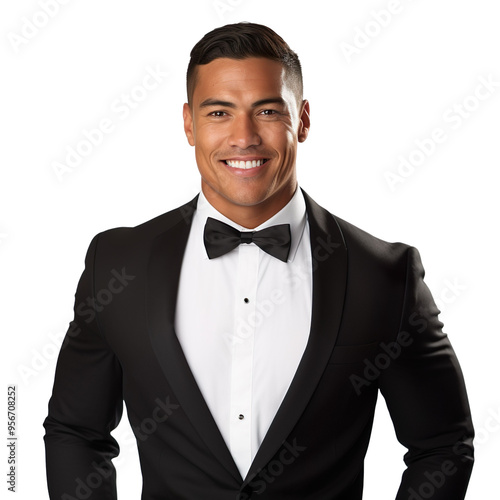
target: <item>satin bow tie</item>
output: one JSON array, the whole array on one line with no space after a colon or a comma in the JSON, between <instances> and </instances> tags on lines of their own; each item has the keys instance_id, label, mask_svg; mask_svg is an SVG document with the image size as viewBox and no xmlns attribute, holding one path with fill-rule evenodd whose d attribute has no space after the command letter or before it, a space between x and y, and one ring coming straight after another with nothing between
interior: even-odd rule
<instances>
[{"instance_id":1,"label":"satin bow tie","mask_svg":"<svg viewBox=\"0 0 500 500\"><path fill-rule=\"evenodd\" d=\"M224 255L235 248L242 243L254 243L267 253L275 257L284 262L287 262L291 241L290 224L284 224L276 225L257 231L241 232L227 224L208 216L204 231L204 243L209 258L212 259Z\"/></svg>"}]
</instances>

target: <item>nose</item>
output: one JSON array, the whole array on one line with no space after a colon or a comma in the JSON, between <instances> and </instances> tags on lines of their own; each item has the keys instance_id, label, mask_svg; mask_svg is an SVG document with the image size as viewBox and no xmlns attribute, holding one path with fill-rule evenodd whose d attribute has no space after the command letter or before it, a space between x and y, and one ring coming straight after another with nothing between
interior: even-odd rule
<instances>
[{"instance_id":1,"label":"nose","mask_svg":"<svg viewBox=\"0 0 500 500\"><path fill-rule=\"evenodd\" d=\"M229 145L237 147L241 149L246 149L253 146L257 146L261 144L261 138L258 132L257 125L252 119L252 117L242 113L241 115L235 116L231 124L231 130L229 138Z\"/></svg>"}]
</instances>

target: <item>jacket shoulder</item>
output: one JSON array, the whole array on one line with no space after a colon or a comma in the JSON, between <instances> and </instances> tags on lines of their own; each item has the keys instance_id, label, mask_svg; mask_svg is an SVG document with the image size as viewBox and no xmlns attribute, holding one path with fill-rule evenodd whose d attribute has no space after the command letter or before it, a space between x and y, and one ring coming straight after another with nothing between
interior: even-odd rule
<instances>
[{"instance_id":1,"label":"jacket shoulder","mask_svg":"<svg viewBox=\"0 0 500 500\"><path fill-rule=\"evenodd\" d=\"M327 210L314 201L308 194L303 191L310 218L327 232L335 232L339 231L342 237L344 243L351 260L353 257L362 262L376 262L390 264L406 259L411 246L401 242L387 242L350 223Z\"/></svg>"},{"instance_id":2,"label":"jacket shoulder","mask_svg":"<svg viewBox=\"0 0 500 500\"><path fill-rule=\"evenodd\" d=\"M190 227L193 214L195 210L198 196L185 204L133 227L116 227L105 230L97 234L95 238L98 239L100 244L107 242L108 244L129 245L142 245L146 244L149 246L156 237L180 224Z\"/></svg>"},{"instance_id":3,"label":"jacket shoulder","mask_svg":"<svg viewBox=\"0 0 500 500\"><path fill-rule=\"evenodd\" d=\"M381 262L391 263L399 260L402 258L406 259L409 251L413 248L406 243L400 242L389 242L379 238L356 226L332 214L338 225L343 235L348 251L353 252L367 259L374 259Z\"/></svg>"}]
</instances>

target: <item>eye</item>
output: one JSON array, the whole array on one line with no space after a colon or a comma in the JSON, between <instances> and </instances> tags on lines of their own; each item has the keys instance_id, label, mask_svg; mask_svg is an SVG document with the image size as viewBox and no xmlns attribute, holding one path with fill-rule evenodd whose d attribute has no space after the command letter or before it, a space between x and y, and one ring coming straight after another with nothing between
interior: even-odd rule
<instances>
[{"instance_id":1,"label":"eye","mask_svg":"<svg viewBox=\"0 0 500 500\"><path fill-rule=\"evenodd\" d=\"M209 112L209 116L214 116L212 117L220 118L226 115L227 114L223 111L214 111L210 113Z\"/></svg>"},{"instance_id":2,"label":"eye","mask_svg":"<svg viewBox=\"0 0 500 500\"><path fill-rule=\"evenodd\" d=\"M261 114L265 115L266 116L271 116L277 114L277 111L272 109L266 109L262 111L261 110Z\"/></svg>"}]
</instances>

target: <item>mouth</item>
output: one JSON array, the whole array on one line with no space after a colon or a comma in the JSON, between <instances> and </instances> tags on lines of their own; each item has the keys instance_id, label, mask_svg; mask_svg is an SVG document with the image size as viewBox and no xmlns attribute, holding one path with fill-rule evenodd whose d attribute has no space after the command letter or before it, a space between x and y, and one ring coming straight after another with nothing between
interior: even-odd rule
<instances>
[{"instance_id":1,"label":"mouth","mask_svg":"<svg viewBox=\"0 0 500 500\"><path fill-rule=\"evenodd\" d=\"M262 158L257 159L247 160L237 160L239 159L232 160L230 159L226 160L222 160L223 163L232 168L243 170L253 169L254 168L259 167L267 163L270 159Z\"/></svg>"}]
</instances>

